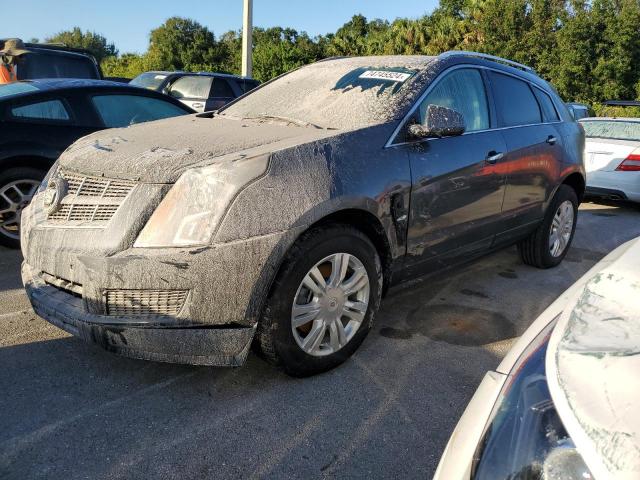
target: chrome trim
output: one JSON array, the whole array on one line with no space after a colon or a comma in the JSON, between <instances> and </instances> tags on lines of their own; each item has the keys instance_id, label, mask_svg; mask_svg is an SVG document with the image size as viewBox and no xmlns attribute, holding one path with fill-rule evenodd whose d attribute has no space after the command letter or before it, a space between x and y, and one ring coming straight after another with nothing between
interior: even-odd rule
<instances>
[{"instance_id":1,"label":"chrome trim","mask_svg":"<svg viewBox=\"0 0 640 480\"><path fill-rule=\"evenodd\" d=\"M497 63L501 63L518 68L531 73L536 73L533 68L523 64L517 62L493 55L476 52L460 50L453 50L442 53L438 57L438 59L445 59L458 56L462 56L475 58L479 58L488 60L493 61Z\"/></svg>"},{"instance_id":2,"label":"chrome trim","mask_svg":"<svg viewBox=\"0 0 640 480\"><path fill-rule=\"evenodd\" d=\"M444 76L453 71L466 68L474 68L484 70L490 70L501 74L510 76L526 83L548 94L545 89L520 76L498 69L482 65L468 64L459 64L448 68L442 72L432 81L428 87L419 97L394 130L385 144L384 148L420 143L425 141L436 140L439 138L419 139L415 141L392 143L411 115L415 112L422 102ZM468 135L492 131L496 131L540 125L552 125L564 123L560 114L558 115L560 120L553 122L543 122L531 124L492 128L463 133L462 135ZM557 107L551 96L551 98L557 112Z\"/></svg>"}]
</instances>

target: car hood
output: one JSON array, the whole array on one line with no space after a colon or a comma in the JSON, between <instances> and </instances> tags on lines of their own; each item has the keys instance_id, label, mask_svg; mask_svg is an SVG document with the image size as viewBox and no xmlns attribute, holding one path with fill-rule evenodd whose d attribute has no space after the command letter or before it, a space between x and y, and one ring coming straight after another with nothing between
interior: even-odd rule
<instances>
[{"instance_id":1,"label":"car hood","mask_svg":"<svg viewBox=\"0 0 640 480\"><path fill-rule=\"evenodd\" d=\"M149 183L173 183L189 167L204 166L224 161L261 155L334 135L337 131L298 126L284 122L269 120L245 120L216 117L212 118L189 115L123 128L104 130L82 138L76 142L61 155L58 163L62 169L84 174L134 180Z\"/></svg>"},{"instance_id":2,"label":"car hood","mask_svg":"<svg viewBox=\"0 0 640 480\"><path fill-rule=\"evenodd\" d=\"M624 245L612 254L613 261L603 260L602 266L573 297L562 314L550 339L546 360L547 378L552 397L564 424L595 478L637 479L640 475L640 415L637 406L640 395L640 292L640 238Z\"/></svg>"}]
</instances>

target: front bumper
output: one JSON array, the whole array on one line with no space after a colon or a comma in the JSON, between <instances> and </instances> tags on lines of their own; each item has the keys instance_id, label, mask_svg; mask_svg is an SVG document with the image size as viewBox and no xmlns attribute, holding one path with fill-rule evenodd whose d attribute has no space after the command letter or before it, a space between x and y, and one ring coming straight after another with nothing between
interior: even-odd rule
<instances>
[{"instance_id":1,"label":"front bumper","mask_svg":"<svg viewBox=\"0 0 640 480\"><path fill-rule=\"evenodd\" d=\"M45 283L41 277L33 273L31 268L25 261L22 268L22 276L27 294L36 313L54 325L88 342L96 344L111 352L134 358L176 363L217 366L239 366L243 364L247 356L256 327L202 325L178 326L163 325L160 323L141 325L133 318L112 317L87 313L83 305L82 299Z\"/></svg>"}]
</instances>

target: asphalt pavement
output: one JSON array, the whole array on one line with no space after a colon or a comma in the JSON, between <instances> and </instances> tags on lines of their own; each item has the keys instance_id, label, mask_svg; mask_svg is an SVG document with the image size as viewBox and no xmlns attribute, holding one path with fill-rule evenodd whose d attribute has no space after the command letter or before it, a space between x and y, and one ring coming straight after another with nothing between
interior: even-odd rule
<instances>
[{"instance_id":1,"label":"asphalt pavement","mask_svg":"<svg viewBox=\"0 0 640 480\"><path fill-rule=\"evenodd\" d=\"M582 206L574 244L564 262L556 269L544 271L524 266L513 247L457 268L392 289L384 301L374 329L354 357L340 368L312 378L292 379L251 354L244 368L230 369L182 366L125 359L81 342L34 315L22 290L19 272L21 257L18 251L0 250L0 478L94 479L137 478L431 478L448 437L485 372L496 367L512 343L553 300L600 259L621 243L640 235L640 208L632 205L586 203Z\"/></svg>"}]
</instances>

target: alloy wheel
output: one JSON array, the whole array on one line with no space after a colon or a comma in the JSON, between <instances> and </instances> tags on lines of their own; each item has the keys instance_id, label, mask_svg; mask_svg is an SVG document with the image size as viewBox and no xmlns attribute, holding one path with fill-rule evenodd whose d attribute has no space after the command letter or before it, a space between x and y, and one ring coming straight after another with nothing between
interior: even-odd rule
<instances>
[{"instance_id":1,"label":"alloy wheel","mask_svg":"<svg viewBox=\"0 0 640 480\"><path fill-rule=\"evenodd\" d=\"M20 224L22 211L29 203L40 185L39 181L31 179L24 179L11 182L5 185L0 188L0 233L5 236L17 240L20 238Z\"/></svg>"},{"instance_id":2,"label":"alloy wheel","mask_svg":"<svg viewBox=\"0 0 640 480\"><path fill-rule=\"evenodd\" d=\"M569 244L573 229L575 212L573 202L566 200L559 205L555 214L550 228L549 247L550 254L556 258L562 255Z\"/></svg>"}]
</instances>

